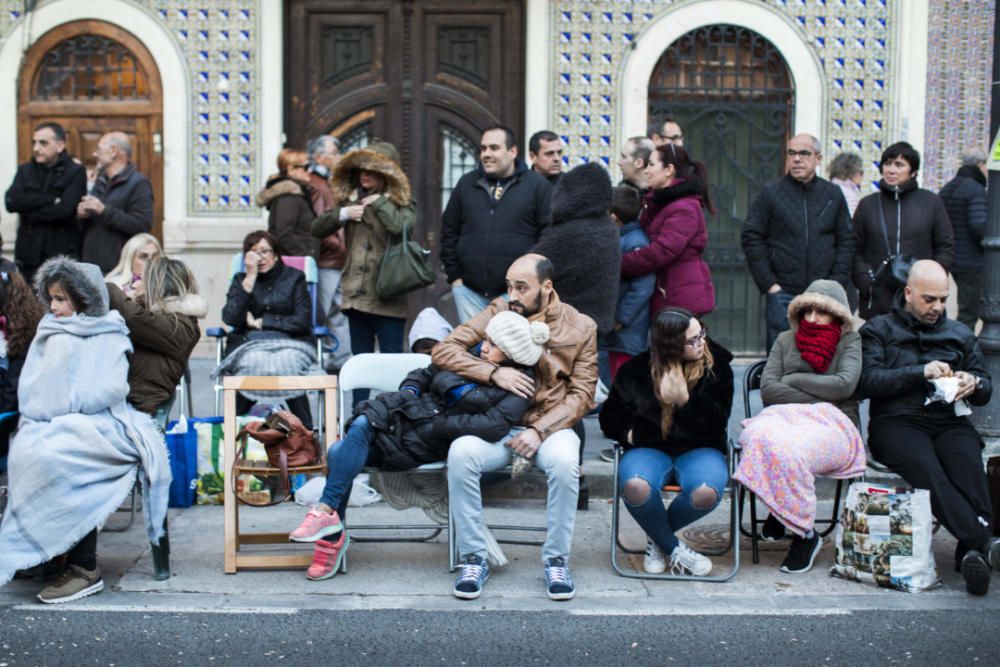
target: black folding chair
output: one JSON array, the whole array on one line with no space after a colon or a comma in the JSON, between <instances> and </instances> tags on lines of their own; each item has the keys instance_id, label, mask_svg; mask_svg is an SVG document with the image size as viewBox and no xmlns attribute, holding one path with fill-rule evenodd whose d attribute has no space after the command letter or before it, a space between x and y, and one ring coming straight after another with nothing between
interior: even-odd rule
<instances>
[{"instance_id":1,"label":"black folding chair","mask_svg":"<svg viewBox=\"0 0 1000 667\"><path fill-rule=\"evenodd\" d=\"M763 524L765 520L757 518L756 505L756 495L741 485L739 501L741 514L745 495L749 492L750 499L749 510L750 518L749 529L745 528L740 523L740 529L743 534L751 539L752 553L752 559L755 564L759 563L759 535L758 526ZM762 374L767 360L761 360L753 364L746 372L743 385L743 396L745 415L748 420L754 415L750 401L755 391L759 395ZM820 536L824 537L830 534L836 527L838 520L840 504L845 480L839 478L836 485L833 509L830 519L815 520L815 526L824 525L828 526L823 530L818 532ZM742 453L737 443L737 458Z\"/></svg>"}]
</instances>

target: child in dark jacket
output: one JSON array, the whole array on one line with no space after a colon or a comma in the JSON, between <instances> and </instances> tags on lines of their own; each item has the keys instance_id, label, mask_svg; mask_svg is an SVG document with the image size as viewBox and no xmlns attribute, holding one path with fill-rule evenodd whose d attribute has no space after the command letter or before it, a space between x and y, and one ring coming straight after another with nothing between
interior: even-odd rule
<instances>
[{"instance_id":1,"label":"child in dark jacket","mask_svg":"<svg viewBox=\"0 0 1000 667\"><path fill-rule=\"evenodd\" d=\"M601 337L599 346L601 350L608 352L612 382L620 367L630 359L647 349L650 324L649 302L654 290L656 277L653 273L630 279L622 279L620 283L613 330ZM620 229L620 248L622 255L648 245L650 241L642 229L638 218L643 207L640 192L632 186L624 185L613 188L610 216Z\"/></svg>"},{"instance_id":2,"label":"child in dark jacket","mask_svg":"<svg viewBox=\"0 0 1000 667\"><path fill-rule=\"evenodd\" d=\"M390 471L410 470L422 464L446 460L450 442L463 435L474 435L488 441L497 441L519 422L532 402L492 385L480 385L433 366L412 371L401 383L399 391L386 393L357 405L344 438L329 448L327 482L319 504L308 512L304 520L288 537L291 541L316 543L313 562L305 575L313 581L334 577L349 543L349 537L342 524L354 479L366 465ZM546 323L529 321L517 313L505 310L490 319L479 354L481 358L503 366L512 366L534 377L533 367L541 356L549 331ZM334 536L334 543L323 538Z\"/></svg>"}]
</instances>

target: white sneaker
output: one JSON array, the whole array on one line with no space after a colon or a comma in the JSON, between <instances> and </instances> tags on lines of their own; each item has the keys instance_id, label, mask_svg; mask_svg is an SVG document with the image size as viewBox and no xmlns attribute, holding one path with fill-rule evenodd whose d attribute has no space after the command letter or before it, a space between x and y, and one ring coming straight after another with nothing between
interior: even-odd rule
<instances>
[{"instance_id":1,"label":"white sneaker","mask_svg":"<svg viewBox=\"0 0 1000 667\"><path fill-rule=\"evenodd\" d=\"M713 567L711 560L707 557L694 551L683 542L679 542L671 554L670 559L670 563L671 573L675 575L683 574L685 570L696 576L704 576L709 574Z\"/></svg>"},{"instance_id":2,"label":"white sneaker","mask_svg":"<svg viewBox=\"0 0 1000 667\"><path fill-rule=\"evenodd\" d=\"M651 540L647 540L647 544L643 564L643 568L646 573L655 574L662 574L666 569L666 557L660 548Z\"/></svg>"}]
</instances>

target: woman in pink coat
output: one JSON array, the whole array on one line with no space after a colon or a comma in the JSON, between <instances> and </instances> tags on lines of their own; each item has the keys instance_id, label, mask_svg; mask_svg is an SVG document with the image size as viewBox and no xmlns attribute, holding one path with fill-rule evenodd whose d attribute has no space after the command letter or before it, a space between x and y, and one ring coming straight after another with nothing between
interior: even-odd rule
<instances>
[{"instance_id":1,"label":"woman in pink coat","mask_svg":"<svg viewBox=\"0 0 1000 667\"><path fill-rule=\"evenodd\" d=\"M684 148L671 144L658 147L652 154L646 171L650 191L645 198L645 208L640 218L642 227L650 241L649 245L625 254L622 259L621 277L626 280L656 272L656 286L650 304L652 319L667 306L686 308L701 318L715 308L714 289L709 268L702 257L707 243L707 231L703 208L716 212L708 196L707 172L703 163L691 160Z\"/></svg>"}]
</instances>

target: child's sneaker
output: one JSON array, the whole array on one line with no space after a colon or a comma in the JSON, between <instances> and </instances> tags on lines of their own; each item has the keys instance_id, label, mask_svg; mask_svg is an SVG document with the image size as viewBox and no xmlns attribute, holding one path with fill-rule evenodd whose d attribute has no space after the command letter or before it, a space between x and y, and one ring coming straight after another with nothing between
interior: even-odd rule
<instances>
[{"instance_id":1,"label":"child's sneaker","mask_svg":"<svg viewBox=\"0 0 1000 667\"><path fill-rule=\"evenodd\" d=\"M462 564L460 574L453 588L453 594L460 599L475 599L479 597L489 576L489 568L488 561L475 554L467 556Z\"/></svg>"},{"instance_id":2,"label":"child's sneaker","mask_svg":"<svg viewBox=\"0 0 1000 667\"><path fill-rule=\"evenodd\" d=\"M331 535L339 534L344 528L336 511L329 514L316 509L311 509L298 527L289 534L289 541L311 543Z\"/></svg>"},{"instance_id":3,"label":"child's sneaker","mask_svg":"<svg viewBox=\"0 0 1000 667\"><path fill-rule=\"evenodd\" d=\"M37 596L40 601L47 604L55 604L73 601L103 591L104 585L99 566L92 570L87 570L77 565L69 564L58 580L43 589Z\"/></svg>"},{"instance_id":4,"label":"child's sneaker","mask_svg":"<svg viewBox=\"0 0 1000 667\"><path fill-rule=\"evenodd\" d=\"M306 572L306 577L314 582L331 578L339 571L342 560L349 544L349 535L344 530L336 542L331 542L324 540L317 540L314 550L313 560Z\"/></svg>"}]
</instances>

